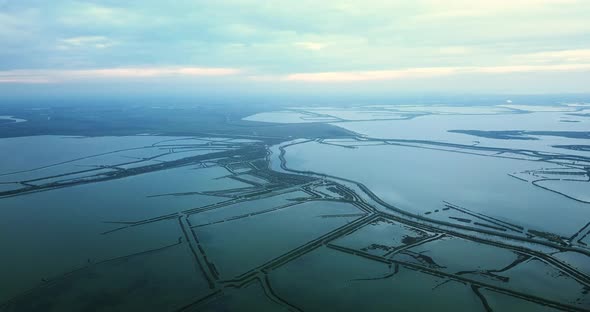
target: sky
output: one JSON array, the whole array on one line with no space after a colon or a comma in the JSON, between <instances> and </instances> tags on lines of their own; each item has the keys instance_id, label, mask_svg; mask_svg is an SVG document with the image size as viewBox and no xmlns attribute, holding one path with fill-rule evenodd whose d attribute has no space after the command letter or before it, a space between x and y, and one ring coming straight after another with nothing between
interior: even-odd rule
<instances>
[{"instance_id":1,"label":"sky","mask_svg":"<svg viewBox=\"0 0 590 312\"><path fill-rule=\"evenodd\" d=\"M446 92L523 93L590 93L590 0L436 0L391 1L379 0L350 1L322 0L273 1L257 0L129 0L125 1L21 0L0 0L0 92L22 94L43 90L94 90L98 88L124 90L153 90L177 88L183 92L327 92Z\"/></svg>"}]
</instances>

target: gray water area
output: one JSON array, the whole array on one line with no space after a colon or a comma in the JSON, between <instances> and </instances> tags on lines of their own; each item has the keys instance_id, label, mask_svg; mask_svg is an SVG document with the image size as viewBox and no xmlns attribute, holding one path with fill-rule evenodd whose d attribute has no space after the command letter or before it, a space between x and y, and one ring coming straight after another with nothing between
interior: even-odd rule
<instances>
[{"instance_id":1,"label":"gray water area","mask_svg":"<svg viewBox=\"0 0 590 312\"><path fill-rule=\"evenodd\" d=\"M590 204L590 184L587 180L585 181L554 180L545 180L536 182L536 184L545 187L550 190L554 191L580 201Z\"/></svg>"},{"instance_id":2,"label":"gray water area","mask_svg":"<svg viewBox=\"0 0 590 312\"><path fill-rule=\"evenodd\" d=\"M3 251L2 261L4 265L0 267L0 303L28 290L61 280L69 272L79 272L93 270L112 265L111 260L179 244L187 244L177 219L151 219L224 201L228 198L207 195L207 192L236 188L246 188L252 185L226 177L230 172L223 167L215 166L207 168L193 165L141 174L97 183L86 183L64 188L50 189L0 198L0 245ZM0 167L3 174L0 179L6 181L37 179L30 185L84 179L89 175L115 172L122 169L102 168L158 155L168 151L169 147L161 149L153 146L160 142L179 138L146 136L85 138L77 137L44 136L0 139L2 149ZM197 151L183 151L177 154L187 157L210 153L216 150L201 149ZM1 184L3 191L18 189L22 184ZM91 173L68 174L91 168L100 168ZM64 303L58 307L67 307L74 303ZM192 142L207 144L210 140ZM143 165L154 164L147 160ZM124 169L136 167L131 164ZM134 226L139 221L142 226Z\"/></svg>"},{"instance_id":3,"label":"gray water area","mask_svg":"<svg viewBox=\"0 0 590 312\"><path fill-rule=\"evenodd\" d=\"M492 300L494 306L511 311L517 307L525 311L544 310L544 306L489 291L489 286L480 289L479 282L483 285L493 285L518 293L554 301L565 302L571 306L583 309L587 306L587 288L569 275L561 273L553 267L532 256L490 245L454 237L439 236L426 239L419 237L417 229L392 222L376 221L333 242L326 249L318 250L290 263L275 271L271 276L279 276L272 283L276 292L289 298L290 302L314 310L326 305L341 311L353 311L367 306L377 309L389 308L404 311L433 309L427 305L433 302L448 310L462 310L470 304L468 299L485 289L485 302ZM296 275L305 281L297 280L295 290L287 287L281 288L281 283L289 274ZM440 274L450 274L466 279L470 283L456 283L444 279ZM426 294L428 303L421 303L416 294ZM338 278L344 287L338 288L340 293L331 293L333 287L338 287ZM358 263L360 254L367 260L365 267ZM378 267L389 268L386 272L372 273ZM388 301L389 296L399 295L396 302ZM331 255L338 255L340 259L331 261ZM445 296L454 298L456 302L445 300ZM411 237L400 245L399 239ZM315 295L314 289L327 298ZM388 293L382 293L382 287L388 288ZM431 289L419 289L428 285ZM323 284L322 288L313 283ZM386 251L383 247L393 247ZM351 297L362 303L354 302Z\"/></svg>"},{"instance_id":4,"label":"gray water area","mask_svg":"<svg viewBox=\"0 0 590 312\"><path fill-rule=\"evenodd\" d=\"M423 214L444 208L444 201L478 212L527 227L569 236L585 225L590 218L590 210L588 205L542 189L509 176L513 172L543 168L552 165L521 160L491 157L444 151L397 146L365 146L355 149L351 149L311 142L287 147L287 164L289 168L300 170L308 170L358 181L364 184L384 200L400 209L419 214Z\"/></svg>"},{"instance_id":5,"label":"gray water area","mask_svg":"<svg viewBox=\"0 0 590 312\"><path fill-rule=\"evenodd\" d=\"M85 265L88 259L95 260L109 258L104 251L112 246L126 246L133 247L139 241L152 242L155 236L169 235L170 231L149 228L135 240L128 242L122 240L114 242L108 239L111 235L101 234L125 225L105 222L134 222L169 214L222 201L224 198L196 194L181 196L165 195L171 193L205 191L250 186L231 179L215 179L228 174L225 169L217 167L203 169L179 168L95 184L88 184L67 188L35 193L24 196L11 197L0 199L0 244L4 251L3 262L10 265L0 267L3 276L10 276L14 279L3 279L0 293L4 296L0 300L6 299L17 292L33 286L42 278L48 278ZM177 232L168 241L175 243L179 236ZM22 266L23 261L32 261L28 266ZM177 221L173 228L179 232ZM38 259L45 259L39 264Z\"/></svg>"},{"instance_id":6,"label":"gray water area","mask_svg":"<svg viewBox=\"0 0 590 312\"><path fill-rule=\"evenodd\" d=\"M17 123L26 122L27 120L19 118L15 118L14 116L0 116L0 124L6 123L7 124L12 124Z\"/></svg>"},{"instance_id":7,"label":"gray water area","mask_svg":"<svg viewBox=\"0 0 590 312\"><path fill-rule=\"evenodd\" d=\"M320 110L313 108L300 108L301 111L318 112L343 118L344 121L332 124L368 137L388 139L424 140L463 144L475 144L483 146L534 150L557 153L564 151L552 146L563 144L579 144L585 140L547 136L530 136L531 140L504 140L485 138L459 133L448 132L452 130L468 130L489 131L508 130L531 131L588 131L590 127L590 119L573 115L578 108L566 106L551 106L541 107L528 105L515 107L516 111L503 106L480 106L476 107L462 106L396 106L378 105L345 110L330 109ZM245 119L276 123L293 123L301 113L294 111L277 114L273 112L251 116ZM386 118L393 112L408 114L413 118ZM587 152L575 151L569 151L570 154L587 155ZM375 114L364 119L360 116L368 112ZM563 122L564 118L576 122ZM384 116L378 115L380 111Z\"/></svg>"},{"instance_id":8,"label":"gray water area","mask_svg":"<svg viewBox=\"0 0 590 312\"><path fill-rule=\"evenodd\" d=\"M8 138L0 139L0 174L7 174L13 172L42 167L81 158L107 153L124 150L123 155L132 156L136 155L140 148L149 147L158 142L173 139L176 137L142 136L108 137L94 137L90 138L84 137L40 136L32 136L30 137Z\"/></svg>"},{"instance_id":9,"label":"gray water area","mask_svg":"<svg viewBox=\"0 0 590 312\"><path fill-rule=\"evenodd\" d=\"M583 144L584 140L545 136L533 136L534 140L505 140L485 138L459 133L453 133L448 130L479 130L484 131L507 130L540 131L588 131L590 127L590 119L582 119L576 123L564 123L559 120L565 113L557 112L534 112L536 113L516 114L481 115L468 116L460 115L427 115L408 120L390 121L371 121L340 123L334 125L371 137L381 138L436 141L471 145L476 144L483 146L533 150L560 153L564 151L551 146L562 144ZM573 154L587 155L587 152L572 151Z\"/></svg>"},{"instance_id":10,"label":"gray water area","mask_svg":"<svg viewBox=\"0 0 590 312\"><path fill-rule=\"evenodd\" d=\"M81 269L89 265L151 249L155 249L176 243L180 234L175 223L171 222L157 222L145 227L132 228L106 235L88 229L91 224L83 224L79 221L74 225L69 225L65 222L56 225L53 220L49 219L44 223L34 224L21 222L21 226L29 226L28 231L16 231L2 223L2 238L0 242L6 252L3 257L2 276L6 277L1 282L0 287L3 301L9 299L17 294L44 283L44 281L55 279L66 273ZM9 239L18 236L19 240Z\"/></svg>"},{"instance_id":11,"label":"gray water area","mask_svg":"<svg viewBox=\"0 0 590 312\"><path fill-rule=\"evenodd\" d=\"M417 243L433 236L434 234L389 221L383 220L378 220L358 230L334 241L333 244L381 256L385 256L403 246Z\"/></svg>"},{"instance_id":12,"label":"gray water area","mask_svg":"<svg viewBox=\"0 0 590 312\"><path fill-rule=\"evenodd\" d=\"M386 310L405 311L430 311L434 310L451 311L481 311L481 302L467 285L452 281L438 287L445 279L400 267L396 270L394 266L355 256L326 247L322 247L272 272L270 282L278 295L304 311L322 311L326 309L334 311L382 311Z\"/></svg>"},{"instance_id":13,"label":"gray water area","mask_svg":"<svg viewBox=\"0 0 590 312\"><path fill-rule=\"evenodd\" d=\"M517 259L518 253L508 250L488 245L457 238L444 237L437 240L427 242L410 248L394 256L398 260L403 260L407 262L414 262L426 266L436 267L436 269L445 272L453 273L462 272L469 272L474 275L485 270L501 269L509 265ZM483 276L472 276L473 278L485 280L487 282L493 281L493 277ZM420 262L427 258L415 257L417 255L426 256L432 259L432 262Z\"/></svg>"},{"instance_id":14,"label":"gray water area","mask_svg":"<svg viewBox=\"0 0 590 312\"><path fill-rule=\"evenodd\" d=\"M40 282L45 285L35 292L27 293L17 298L3 310L12 312L45 311L57 312L62 311L96 311L98 306L103 311L165 311L179 309L197 299L202 294L210 293L207 283L199 274L198 270L194 265L191 252L186 244L179 244L154 252L135 255L120 259L116 259L92 265L74 272L67 276L46 282Z\"/></svg>"},{"instance_id":15,"label":"gray water area","mask_svg":"<svg viewBox=\"0 0 590 312\"><path fill-rule=\"evenodd\" d=\"M321 215L331 215L354 214L359 212L358 208L346 203L323 201L311 201L266 213L255 215L249 218L245 218L194 228L196 235L203 244L208 255L216 264L217 270L222 278L226 279L243 274L266 262L339 227L355 220L358 216L338 218L322 218Z\"/></svg>"},{"instance_id":16,"label":"gray water area","mask_svg":"<svg viewBox=\"0 0 590 312\"><path fill-rule=\"evenodd\" d=\"M586 256L578 252L567 251L569 252L563 252L555 254L555 257L587 274L590 274L590 262Z\"/></svg>"},{"instance_id":17,"label":"gray water area","mask_svg":"<svg viewBox=\"0 0 590 312\"><path fill-rule=\"evenodd\" d=\"M480 292L485 296L490 307L493 311L512 311L535 312L542 312L559 311L559 310L546 306L541 305L528 301L518 299L498 292L492 291L485 289L481 289Z\"/></svg>"},{"instance_id":18,"label":"gray water area","mask_svg":"<svg viewBox=\"0 0 590 312\"><path fill-rule=\"evenodd\" d=\"M254 202L246 201L228 205L217 209L207 210L189 217L189 220L192 226L202 226L227 220L230 221L232 217L241 216L246 216L254 214L269 212L279 207L287 207L293 205L300 204L299 200L309 198L309 194L299 191L292 191L286 193L261 199Z\"/></svg>"},{"instance_id":19,"label":"gray water area","mask_svg":"<svg viewBox=\"0 0 590 312\"><path fill-rule=\"evenodd\" d=\"M256 184L267 184L268 182L267 180L254 176L246 174L240 174L238 177L238 178L243 179Z\"/></svg>"},{"instance_id":20,"label":"gray water area","mask_svg":"<svg viewBox=\"0 0 590 312\"><path fill-rule=\"evenodd\" d=\"M507 287L511 290L539 297L568 303L573 306L577 305L583 307L588 305L584 286L575 280L543 262L526 254L472 241L454 237L434 237L423 231L391 221L379 220L337 240L331 244L353 250L349 252L367 253L384 258L389 258L398 263L408 263L434 271L457 275L468 279L478 281L482 283ZM562 256L579 267L575 253L569 253ZM559 287L560 291L556 292L554 287Z\"/></svg>"},{"instance_id":21,"label":"gray water area","mask_svg":"<svg viewBox=\"0 0 590 312\"><path fill-rule=\"evenodd\" d=\"M568 304L585 308L590 305L590 300L586 295L588 291L587 287L582 286L569 276L565 275L542 261L535 259L531 259L523 265L517 266L506 271L505 275L511 280L510 287L516 290L525 291L530 294L543 298L560 301Z\"/></svg>"},{"instance_id":22,"label":"gray water area","mask_svg":"<svg viewBox=\"0 0 590 312\"><path fill-rule=\"evenodd\" d=\"M275 112L266 112L254 115L244 118L244 120L253 121L269 122L267 121L272 120L278 121L282 123L298 123L321 122L329 122L338 120L335 118L313 117L309 115L305 114L298 113L293 111L279 111Z\"/></svg>"},{"instance_id":23,"label":"gray water area","mask_svg":"<svg viewBox=\"0 0 590 312\"><path fill-rule=\"evenodd\" d=\"M16 190L21 188L23 186L17 183L0 183L0 192L7 191Z\"/></svg>"},{"instance_id":24,"label":"gray water area","mask_svg":"<svg viewBox=\"0 0 590 312\"><path fill-rule=\"evenodd\" d=\"M291 310L271 300L265 295L265 291L259 280L257 280L248 284L241 289L232 289L226 292L226 294L217 296L211 301L200 307L199 311L206 312L230 311L243 312L257 311L262 312L284 311L285 312Z\"/></svg>"},{"instance_id":25,"label":"gray water area","mask_svg":"<svg viewBox=\"0 0 590 312\"><path fill-rule=\"evenodd\" d=\"M260 141L243 139L140 136L90 138L47 136L0 140L0 146L12 152L0 154L0 182L45 178L32 183L64 182L58 175L94 166L103 174L134 173L98 182L82 173L69 175L69 180L88 179L74 185L36 189L23 193L0 197L0 243L3 265L0 269L0 311L81 311L85 310L154 311L186 309L190 311L263 311L454 310L483 311L488 306L500 310L540 311L546 309L528 295L544 296L550 304L584 309L590 305L584 295L586 280L577 281L567 265L587 273L587 255L546 246L529 250L551 250L554 256L536 255L520 261L524 253L496 242L484 243L487 237L461 238L442 229L395 218L376 208L375 199L364 201L363 190L331 179L317 179L283 172L277 145L266 148ZM323 144L318 141L286 147L287 167L330 174L362 182L383 199L400 208L433 219L463 216L451 204L527 227L559 233L576 233L582 243L587 239L585 205L508 175L523 176L532 172L560 177L583 170L577 167L561 172L559 168L545 174L544 162L491 157L493 153L482 151L482 155L465 154L463 150L445 151L422 148L366 144L356 148ZM230 152L167 167L165 163L221 151ZM15 183L0 184L0 191L13 188ZM120 160L140 161L136 164L122 164ZM160 165L143 171L138 167ZM551 287L562 290L553 295ZM48 152L35 158L39 150ZM341 140L334 143L352 144Z\"/></svg>"}]
</instances>

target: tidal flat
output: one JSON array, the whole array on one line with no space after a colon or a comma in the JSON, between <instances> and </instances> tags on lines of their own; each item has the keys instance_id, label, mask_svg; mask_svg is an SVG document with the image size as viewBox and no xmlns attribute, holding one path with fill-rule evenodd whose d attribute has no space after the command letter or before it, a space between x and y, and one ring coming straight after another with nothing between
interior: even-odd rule
<instances>
[{"instance_id":1,"label":"tidal flat","mask_svg":"<svg viewBox=\"0 0 590 312\"><path fill-rule=\"evenodd\" d=\"M589 118L579 115L589 108L564 104L549 106L506 105L474 106L375 105L352 107L295 107L243 115L240 122L228 123L200 134L160 133L154 129L138 129L136 135L115 136L108 128L102 135L89 136L72 130L67 134L0 138L0 243L3 253L0 269L0 311L129 310L158 311L356 311L360 310L581 311L590 310L590 205L586 197L590 178ZM21 127L22 134L37 130Z\"/></svg>"}]
</instances>

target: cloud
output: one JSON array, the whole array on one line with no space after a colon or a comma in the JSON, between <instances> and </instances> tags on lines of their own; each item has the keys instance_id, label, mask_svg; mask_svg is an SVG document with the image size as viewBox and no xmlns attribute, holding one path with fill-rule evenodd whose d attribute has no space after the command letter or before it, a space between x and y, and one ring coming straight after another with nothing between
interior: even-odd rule
<instances>
[{"instance_id":1,"label":"cloud","mask_svg":"<svg viewBox=\"0 0 590 312\"><path fill-rule=\"evenodd\" d=\"M301 48L308 50L313 50L315 51L320 50L327 46L328 45L324 43L314 42L295 42L294 45Z\"/></svg>"},{"instance_id":2,"label":"cloud","mask_svg":"<svg viewBox=\"0 0 590 312\"><path fill-rule=\"evenodd\" d=\"M26 11L21 14L13 15L5 13L0 9L0 45L5 44L9 44L13 42L22 42L23 39L30 36L32 31L31 28L31 21L36 17L34 12L31 10Z\"/></svg>"},{"instance_id":3,"label":"cloud","mask_svg":"<svg viewBox=\"0 0 590 312\"><path fill-rule=\"evenodd\" d=\"M27 77L21 77L23 78L17 77L7 77L9 78L0 77L0 84L40 84L51 83L51 81L46 79L41 78Z\"/></svg>"},{"instance_id":4,"label":"cloud","mask_svg":"<svg viewBox=\"0 0 590 312\"><path fill-rule=\"evenodd\" d=\"M514 61L537 63L590 63L590 49L573 49L571 50L566 50L548 51L533 53L525 54L521 54L513 56Z\"/></svg>"},{"instance_id":5,"label":"cloud","mask_svg":"<svg viewBox=\"0 0 590 312\"><path fill-rule=\"evenodd\" d=\"M355 71L330 72L308 73L300 73L288 74L280 79L289 81L329 83L371 81L428 78L464 74L497 74L520 73L551 72L562 72L585 71L590 70L590 63L586 64L543 65L498 66L476 67L438 67L414 68L395 70Z\"/></svg>"},{"instance_id":6,"label":"cloud","mask_svg":"<svg viewBox=\"0 0 590 312\"><path fill-rule=\"evenodd\" d=\"M384 80L390 80L406 78L413 78L430 77L453 74L456 70L453 68L437 67L431 68L417 68L397 70L358 71L340 72L301 73L289 74L282 79L289 81L322 82L350 82L361 81Z\"/></svg>"},{"instance_id":7,"label":"cloud","mask_svg":"<svg viewBox=\"0 0 590 312\"><path fill-rule=\"evenodd\" d=\"M527 10L550 10L557 9L569 6L583 5L582 0L502 0L484 1L462 0L448 0L444 1L436 0L419 0L424 6L429 8L425 13L416 15L416 18L423 20L440 19L472 18L476 17L491 16L501 14L526 11Z\"/></svg>"},{"instance_id":8,"label":"cloud","mask_svg":"<svg viewBox=\"0 0 590 312\"><path fill-rule=\"evenodd\" d=\"M60 23L71 26L92 25L99 25L102 27L116 27L129 25L138 23L142 21L142 17L130 10L123 8L110 7L87 3L75 3L71 5L64 6L62 13L57 16L57 19Z\"/></svg>"},{"instance_id":9,"label":"cloud","mask_svg":"<svg viewBox=\"0 0 590 312\"><path fill-rule=\"evenodd\" d=\"M136 78L140 79L164 77L203 77L226 76L237 75L241 73L241 69L231 68L214 68L192 67L138 67L134 68L111 68L97 69L75 70L18 70L0 71L0 83L54 83L80 80L115 79L129 79Z\"/></svg>"},{"instance_id":10,"label":"cloud","mask_svg":"<svg viewBox=\"0 0 590 312\"><path fill-rule=\"evenodd\" d=\"M81 36L79 37L72 37L64 39L59 40L58 49L63 49L65 50L75 48L86 48L90 47L100 49L108 48L114 45L114 41L110 40L109 38L102 36Z\"/></svg>"},{"instance_id":11,"label":"cloud","mask_svg":"<svg viewBox=\"0 0 590 312\"><path fill-rule=\"evenodd\" d=\"M590 71L590 63L582 63L578 64L536 65L490 66L425 67L387 70L314 72L279 75L258 72L250 75L245 75L243 70L236 68L210 67L134 67L72 70L18 70L0 71L0 83L53 83L75 81L94 81L104 79L146 79L162 77L178 77L182 78L201 77L235 76L240 77L245 81L255 81L269 83L281 81L292 82L323 83L340 83L403 80L411 80L470 74L484 75L546 72L551 73L583 72Z\"/></svg>"},{"instance_id":12,"label":"cloud","mask_svg":"<svg viewBox=\"0 0 590 312\"><path fill-rule=\"evenodd\" d=\"M473 52L473 48L462 46L450 46L446 47L443 47L439 48L439 53L443 55L462 55L469 54Z\"/></svg>"},{"instance_id":13,"label":"cloud","mask_svg":"<svg viewBox=\"0 0 590 312\"><path fill-rule=\"evenodd\" d=\"M337 0L283 2L247 0L183 1L134 0L130 1L96 0L0 1L0 71L22 70L3 78L4 82L92 80L107 77L130 80L164 76L188 77L203 74L203 68L180 70L193 67L184 64L197 64L205 68L248 68L247 73L242 73L231 83L290 81L374 81L411 79L422 82L421 88L439 88L444 77L473 74L482 79L499 79L491 83L481 83L483 89L500 82L501 78L520 78L527 75L533 82L538 71L565 73L554 78L567 86L573 78L588 76L588 72L569 73L590 62L588 39L590 32L587 13L590 8L590 0L418 0L414 1L390 0L341 1ZM530 81L530 88L546 88ZM442 77L429 82L426 77ZM559 65L563 67L529 67Z\"/></svg>"}]
</instances>

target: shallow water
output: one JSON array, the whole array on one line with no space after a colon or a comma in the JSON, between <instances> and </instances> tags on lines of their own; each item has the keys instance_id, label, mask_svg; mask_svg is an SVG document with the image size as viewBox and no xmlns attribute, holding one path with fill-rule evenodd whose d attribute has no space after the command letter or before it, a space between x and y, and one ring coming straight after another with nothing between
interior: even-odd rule
<instances>
[{"instance_id":1,"label":"shallow water","mask_svg":"<svg viewBox=\"0 0 590 312\"><path fill-rule=\"evenodd\" d=\"M0 146L12 152L0 154L0 193L0 244L4 266L0 266L0 311L127 310L158 311L184 308L188 311L276 311L441 310L474 311L487 309L537 311L550 307L587 310L590 281L584 244L590 244L587 205L555 192L564 190L558 179L586 179L583 161L567 159L541 159L545 154L490 150L421 142L402 145L361 137L345 139L318 138L309 142L285 147L285 163L280 163L280 146L249 139L227 138L141 136L90 138L47 136L0 139ZM290 169L310 170L335 176L306 176L283 170ZM399 213L369 195L370 191L413 217ZM394 115L371 108L361 114L378 118ZM496 114L501 108L481 109L469 113ZM343 111L337 118L355 118L355 109ZM554 233L570 236L574 250L562 247L569 243ZM455 109L440 106L438 114L457 114ZM548 140L570 143L567 138L550 136ZM335 114L332 107L312 112ZM473 136L452 132L452 138ZM424 114L423 108L405 108L409 110ZM367 191L354 182L363 182L371 190ZM81 168L93 168L91 173L79 172ZM551 192L532 183L554 188ZM570 153L584 156L584 149ZM37 157L39 148L49 151ZM313 117L315 123L328 117ZM585 190L575 188L578 197Z\"/></svg>"},{"instance_id":2,"label":"shallow water","mask_svg":"<svg viewBox=\"0 0 590 312\"><path fill-rule=\"evenodd\" d=\"M350 149L312 142L287 147L288 167L299 170L308 170L358 181L364 184L380 197L396 207L414 213L423 214L444 208L444 201L481 213L521 225L541 230L554 232L568 236L586 224L590 217L589 205L571 200L514 178L507 174L545 167L551 164L520 160L480 156L460 153L399 146L366 146L356 149ZM559 222L554 221L558 215Z\"/></svg>"}]
</instances>

